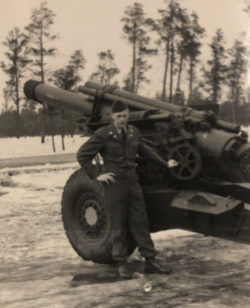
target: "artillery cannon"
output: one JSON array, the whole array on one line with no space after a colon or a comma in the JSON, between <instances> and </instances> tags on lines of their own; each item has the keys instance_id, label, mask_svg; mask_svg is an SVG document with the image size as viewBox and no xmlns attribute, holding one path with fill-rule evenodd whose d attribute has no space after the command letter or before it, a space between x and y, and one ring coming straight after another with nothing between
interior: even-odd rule
<instances>
[{"instance_id":1,"label":"artillery cannon","mask_svg":"<svg viewBox=\"0 0 250 308\"><path fill-rule=\"evenodd\" d=\"M113 86L102 86L93 82L88 82L78 88L78 94L53 87L37 81L29 80L24 87L24 93L30 99L73 111L83 116L87 127L93 131L111 122L110 112L113 102L119 99L127 104L130 110L130 117L129 122L139 128L145 142L166 160L174 159L178 162L178 166L172 169L164 170L139 157L137 163L137 171L145 198L151 232L176 228L193 231L207 235L250 244L250 209L248 205L250 201L250 147L247 134L241 130L240 126L220 120L215 113L218 111L217 104L206 107L194 107L178 106L130 93ZM64 189L62 200L62 216L67 236L74 249L84 260L91 260L98 263L112 263L109 211L105 196L105 189L102 184L89 178L81 168L69 178ZM128 230L129 253L133 252L136 246L131 235ZM102 169L101 164L96 164L96 168Z\"/></svg>"}]
</instances>

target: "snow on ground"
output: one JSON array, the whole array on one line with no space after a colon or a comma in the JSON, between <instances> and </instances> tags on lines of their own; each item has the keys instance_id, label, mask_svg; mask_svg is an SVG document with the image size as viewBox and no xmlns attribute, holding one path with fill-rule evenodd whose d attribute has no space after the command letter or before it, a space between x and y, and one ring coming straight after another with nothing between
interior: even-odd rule
<instances>
[{"instance_id":1,"label":"snow on ground","mask_svg":"<svg viewBox=\"0 0 250 308\"><path fill-rule=\"evenodd\" d=\"M59 170L71 168L77 168L79 167L79 163L77 162L71 162L73 163L68 163L58 164L56 165L48 163L44 165L38 166L33 166L13 167L7 167L0 169L0 176L8 173L15 174L37 173L42 172L50 172L54 170Z\"/></svg>"},{"instance_id":2,"label":"snow on ground","mask_svg":"<svg viewBox=\"0 0 250 308\"><path fill-rule=\"evenodd\" d=\"M56 152L53 153L51 136L46 136L45 142L43 145L41 142L41 137L26 137L28 138L21 137L20 139L14 138L0 138L0 159L3 158L24 157L33 156L58 154L69 153L76 153L80 147L87 139L87 137L82 137L79 135L74 135L73 138L66 136L64 140L65 142L65 150L62 150L62 143L61 136L57 135L55 138L55 142ZM250 127L243 127L242 125L242 130L247 131L250 137Z\"/></svg>"},{"instance_id":3,"label":"snow on ground","mask_svg":"<svg viewBox=\"0 0 250 308\"><path fill-rule=\"evenodd\" d=\"M63 187L68 178L75 170L74 166L57 165L54 169L41 169L38 173L34 168L32 173L19 172L10 177L12 181L12 187L0 187L0 192L8 192L1 196L0 219L0 307L9 308L88 308L92 307L105 308L151 308L175 307L196 308L222 308L231 307L250 308L250 246L217 239L179 230L175 230L157 233L153 235L160 262L164 262L173 268L173 274L168 276L162 275L143 275L143 265L136 251L132 256L130 264L134 274L134 279L129 281L120 281L117 276L117 268L104 265L100 265L85 261L78 257L70 245L64 233L60 210L60 203ZM152 288L149 292L145 291L145 284L150 284Z\"/></svg>"},{"instance_id":4,"label":"snow on ground","mask_svg":"<svg viewBox=\"0 0 250 308\"><path fill-rule=\"evenodd\" d=\"M62 150L62 141L61 136L56 135L54 139L55 139L55 144L56 152L53 152L51 136L46 136L44 145L41 142L41 137L26 137L28 138L21 137L20 139L14 138L0 138L0 158L26 157L30 156L47 155L69 153L76 153L82 144L86 141L87 137L81 137L80 135L76 135L72 138L67 136L64 138L65 146L65 150Z\"/></svg>"},{"instance_id":5,"label":"snow on ground","mask_svg":"<svg viewBox=\"0 0 250 308\"><path fill-rule=\"evenodd\" d=\"M116 268L84 261L78 257L70 245L65 235L61 219L60 204L63 188L68 178L78 167L77 163L26 167L13 169L8 168L0 170L0 245L0 307L9 308L55 308L87 308L91 307L108 308L121 308L130 307L134 308L165 307L206 308L222 308L231 307L250 308L250 246L204 236L181 230L173 230L156 233L152 235L161 261L165 262L173 268L173 274L169 276L153 275L146 276L142 275L143 267L137 251L133 254L130 260L135 272L139 272L135 279L128 281L119 281ZM22 157L53 154L50 136L46 138L46 144L40 144L40 137L15 139L0 139L0 158ZM78 135L73 138L65 137L66 153L75 153L85 140ZM55 137L57 154L62 153L60 136ZM147 282L152 286L152 290L146 294L144 287Z\"/></svg>"},{"instance_id":6,"label":"snow on ground","mask_svg":"<svg viewBox=\"0 0 250 308\"><path fill-rule=\"evenodd\" d=\"M66 136L64 140L65 142L65 151L62 150L62 143L61 136L57 135L55 138L55 143L56 151L54 154L52 147L52 143L51 136L46 136L45 143L41 145L41 137L29 137L25 138L23 137L19 139L15 138L0 138L0 159L3 158L24 157L33 156L58 154L69 153L76 153L80 147L87 139L87 137L82 137L79 135L74 135L73 138ZM242 127L242 131L243 130L247 132L250 137L250 126L248 127Z\"/></svg>"}]
</instances>

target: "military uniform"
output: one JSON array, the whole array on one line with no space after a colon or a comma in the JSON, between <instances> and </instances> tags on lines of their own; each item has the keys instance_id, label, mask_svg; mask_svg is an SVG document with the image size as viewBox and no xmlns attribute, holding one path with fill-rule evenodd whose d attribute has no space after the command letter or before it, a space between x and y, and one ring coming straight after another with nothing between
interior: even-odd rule
<instances>
[{"instance_id":1,"label":"military uniform","mask_svg":"<svg viewBox=\"0 0 250 308\"><path fill-rule=\"evenodd\" d=\"M127 260L126 226L128 226L138 245L139 251L143 257L148 258L155 256L155 251L153 242L150 235L147 215L143 196L138 177L135 170L135 162L137 153L141 156L145 157L166 168L168 167L168 163L146 145L142 140L139 130L135 126L127 125L127 136L125 140L119 135L114 125L113 123L96 131L92 137L80 148L77 154L77 160L90 177L94 178L101 174L93 173L92 159L100 152L104 162L104 168L101 173L107 173L111 172L115 174L115 182L107 185L106 194L110 209L113 247L112 253L114 260L119 261Z\"/></svg>"}]
</instances>

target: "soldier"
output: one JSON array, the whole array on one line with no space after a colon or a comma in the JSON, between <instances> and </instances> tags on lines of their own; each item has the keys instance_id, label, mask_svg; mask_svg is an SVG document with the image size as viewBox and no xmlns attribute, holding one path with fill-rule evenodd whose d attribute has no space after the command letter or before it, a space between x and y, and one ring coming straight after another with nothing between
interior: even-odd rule
<instances>
[{"instance_id":1,"label":"soldier","mask_svg":"<svg viewBox=\"0 0 250 308\"><path fill-rule=\"evenodd\" d=\"M113 259L119 262L119 273L122 278L127 279L131 278L131 274L128 269L127 260L126 225L129 228L138 245L138 249L141 255L146 259L145 268L145 273L153 273L170 274L171 270L160 265L155 258L156 253L153 242L150 235L147 215L143 196L138 177L135 170L135 161L137 153L141 156L145 157L166 168L172 167L156 153L143 143L139 130L135 127L127 124L129 116L129 111L127 105L120 101L116 101L113 105L111 115L113 123L105 127L98 129L94 134L79 150L77 154L77 159L80 164L86 171L89 176L103 182L107 183L106 191L106 195L110 208L112 239L113 246L112 251ZM92 159L100 152L104 162L104 169L102 174L93 174L93 170Z\"/></svg>"}]
</instances>

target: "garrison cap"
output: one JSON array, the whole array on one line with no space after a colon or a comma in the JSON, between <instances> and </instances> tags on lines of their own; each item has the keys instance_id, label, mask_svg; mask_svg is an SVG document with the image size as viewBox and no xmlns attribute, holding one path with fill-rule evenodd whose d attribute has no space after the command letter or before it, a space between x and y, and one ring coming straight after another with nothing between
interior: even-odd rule
<instances>
[{"instance_id":1,"label":"garrison cap","mask_svg":"<svg viewBox=\"0 0 250 308\"><path fill-rule=\"evenodd\" d=\"M128 106L123 102L119 100L117 100L117 102L116 100L112 106L112 113L116 113L121 112L128 109Z\"/></svg>"}]
</instances>

